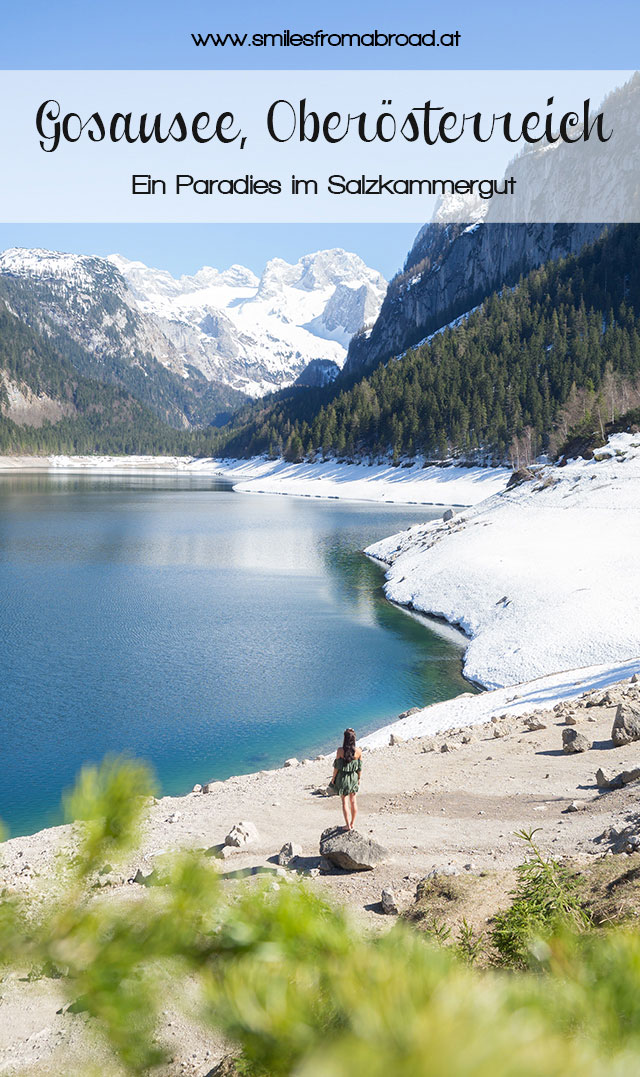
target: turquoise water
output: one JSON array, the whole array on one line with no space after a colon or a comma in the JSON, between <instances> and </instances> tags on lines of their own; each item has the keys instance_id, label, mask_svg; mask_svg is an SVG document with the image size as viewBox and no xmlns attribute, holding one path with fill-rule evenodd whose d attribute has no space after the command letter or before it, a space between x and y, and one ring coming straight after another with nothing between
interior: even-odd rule
<instances>
[{"instance_id":1,"label":"turquoise water","mask_svg":"<svg viewBox=\"0 0 640 1077\"><path fill-rule=\"evenodd\" d=\"M310 755L333 746L347 724L363 735L410 707L450 697L470 688L461 675L461 649L387 603L382 594L383 573L360 552L367 543L443 512L442 508L382 506L235 494L226 484L207 478L15 475L0 477L0 740L2 756L0 815L13 833L26 833L60 820L57 805L82 764L111 752L135 754L152 762L164 793L185 793L194 783L280 764L289 755Z\"/></svg>"}]
</instances>

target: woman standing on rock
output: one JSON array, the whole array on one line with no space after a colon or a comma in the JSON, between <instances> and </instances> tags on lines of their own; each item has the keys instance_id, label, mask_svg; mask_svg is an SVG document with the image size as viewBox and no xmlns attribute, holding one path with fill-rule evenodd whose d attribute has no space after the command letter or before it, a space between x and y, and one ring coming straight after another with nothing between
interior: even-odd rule
<instances>
[{"instance_id":1,"label":"woman standing on rock","mask_svg":"<svg viewBox=\"0 0 640 1077\"><path fill-rule=\"evenodd\" d=\"M353 830L358 810L357 806L356 797L359 788L362 765L362 750L356 747L356 738L355 731L351 728L347 728L344 733L343 746L337 749L332 779L330 785L334 787L342 799L342 808L347 831Z\"/></svg>"}]
</instances>

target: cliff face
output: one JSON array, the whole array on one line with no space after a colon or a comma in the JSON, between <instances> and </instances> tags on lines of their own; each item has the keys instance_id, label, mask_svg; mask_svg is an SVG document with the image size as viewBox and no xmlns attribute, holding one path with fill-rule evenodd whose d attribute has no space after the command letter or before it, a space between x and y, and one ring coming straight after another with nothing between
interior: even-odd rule
<instances>
[{"instance_id":1,"label":"cliff face","mask_svg":"<svg viewBox=\"0 0 640 1077\"><path fill-rule=\"evenodd\" d=\"M606 128L617 136L605 149L593 138L577 145L535 146L513 159L504 175L516 178L515 197L497 202L469 196L449 196L442 201L431 223L422 227L407 258L404 271L392 281L372 331L353 337L343 371L353 375L401 353L483 301L493 291L514 285L521 275L548 261L575 254L601 234L606 224L591 222L594 206L603 211L601 219L611 223L640 220L640 190L637 179L640 162L640 75L636 75L606 99ZM586 223L518 223L536 221L590 222Z\"/></svg>"},{"instance_id":2,"label":"cliff face","mask_svg":"<svg viewBox=\"0 0 640 1077\"><path fill-rule=\"evenodd\" d=\"M584 245L596 239L605 227L601 224L507 224L479 222L473 225L432 223L425 226L419 233L406 261L404 272L392 281L377 320L368 336L360 335L352 340L344 372L353 374L368 369L416 344L460 315L470 310L497 289L515 284L520 276L549 260L554 260L579 251Z\"/></svg>"}]
</instances>

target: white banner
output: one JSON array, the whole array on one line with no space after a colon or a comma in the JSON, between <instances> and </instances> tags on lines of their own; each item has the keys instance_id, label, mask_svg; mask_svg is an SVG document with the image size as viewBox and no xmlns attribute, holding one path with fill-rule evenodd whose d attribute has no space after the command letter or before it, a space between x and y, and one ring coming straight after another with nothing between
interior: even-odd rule
<instances>
[{"instance_id":1,"label":"white banner","mask_svg":"<svg viewBox=\"0 0 640 1077\"><path fill-rule=\"evenodd\" d=\"M570 221L640 221L638 146L640 79L631 72L609 71L261 71L5 71L0 73L2 167L0 175L1 219L6 222L420 222L428 219L443 196L441 216L449 220Z\"/></svg>"}]
</instances>

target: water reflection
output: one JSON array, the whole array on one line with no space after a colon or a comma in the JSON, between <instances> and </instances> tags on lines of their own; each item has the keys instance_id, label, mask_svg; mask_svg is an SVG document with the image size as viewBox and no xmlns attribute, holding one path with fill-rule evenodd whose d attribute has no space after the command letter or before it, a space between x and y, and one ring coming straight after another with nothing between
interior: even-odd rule
<instances>
[{"instance_id":1,"label":"water reflection","mask_svg":"<svg viewBox=\"0 0 640 1077\"><path fill-rule=\"evenodd\" d=\"M366 732L405 709L468 690L461 676L461 651L383 600L381 571L360 552L367 543L443 511L232 494L228 486L204 477L12 475L0 478L0 718L4 778L0 792L0 813L21 831L41 826L82 762L123 750L151 759L167 792L180 792L195 782L277 762L292 754L306 754L328 747L347 724Z\"/></svg>"}]
</instances>

